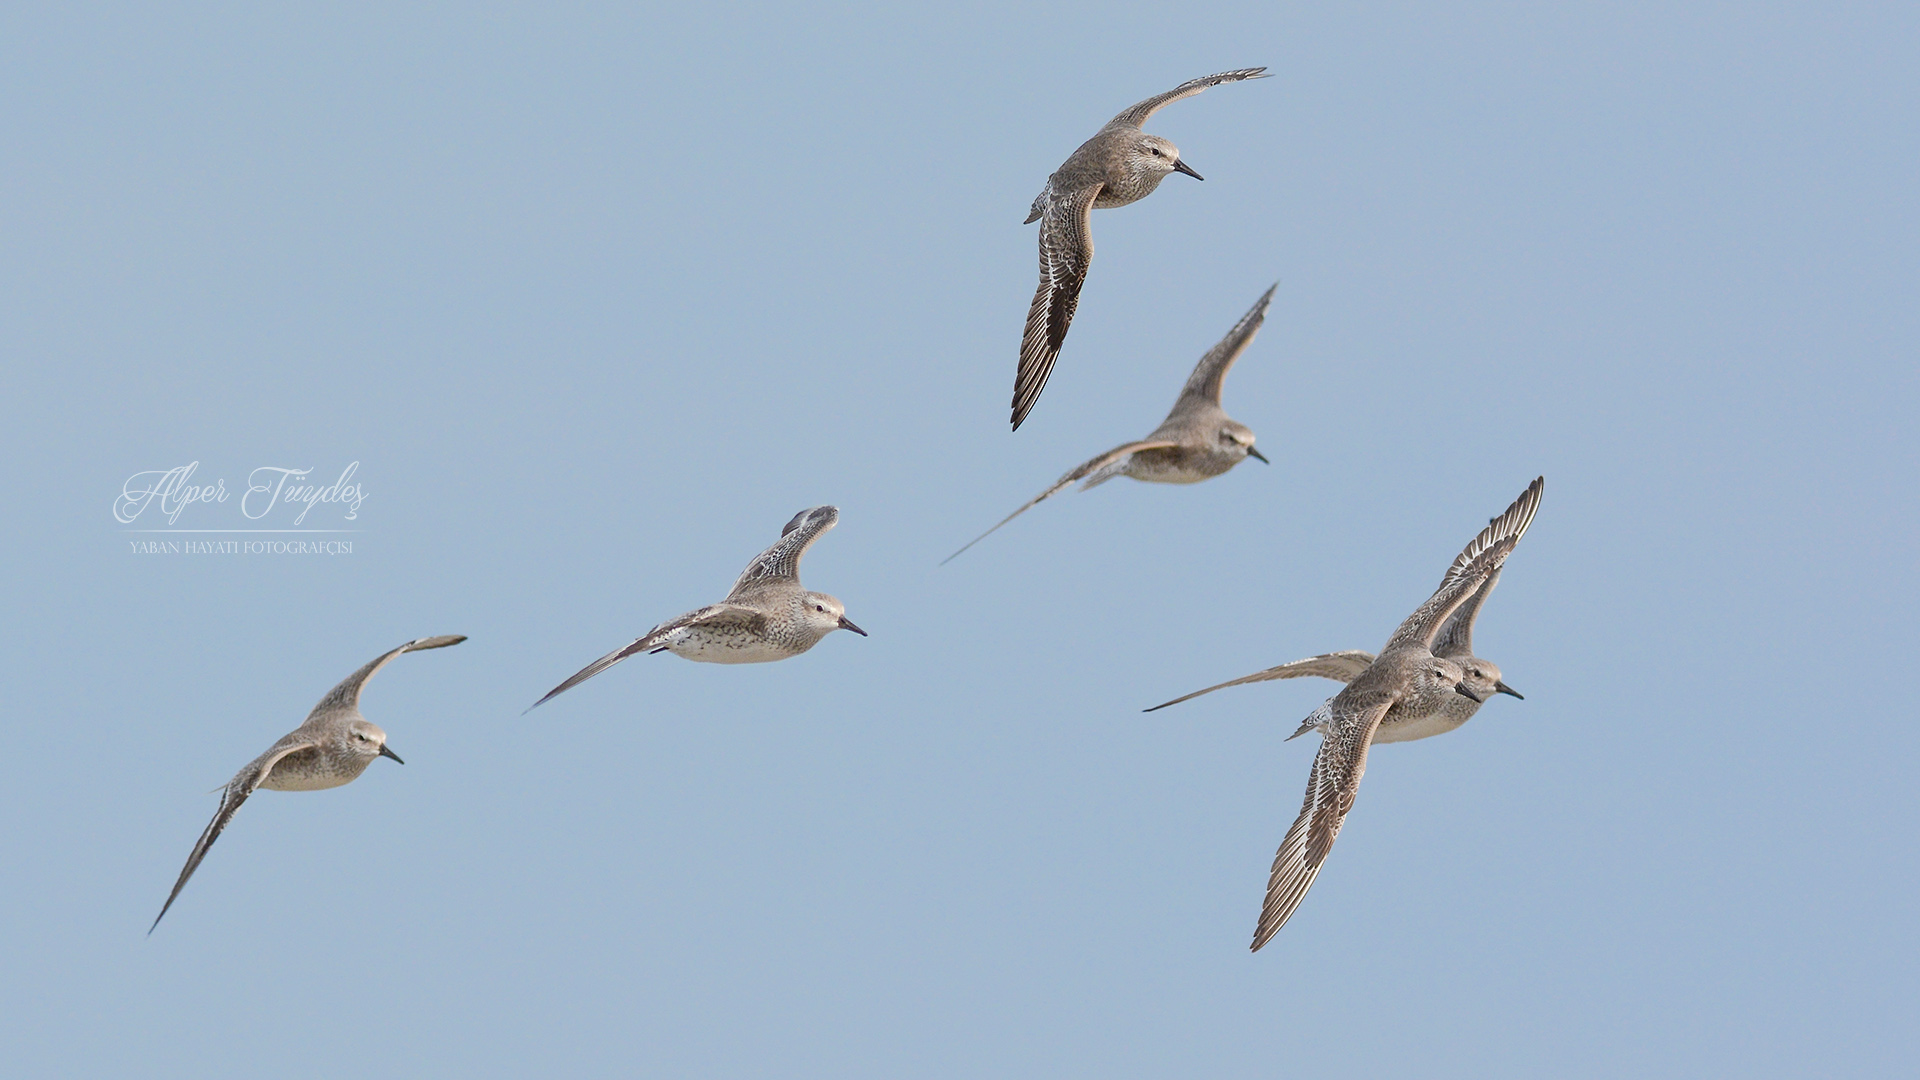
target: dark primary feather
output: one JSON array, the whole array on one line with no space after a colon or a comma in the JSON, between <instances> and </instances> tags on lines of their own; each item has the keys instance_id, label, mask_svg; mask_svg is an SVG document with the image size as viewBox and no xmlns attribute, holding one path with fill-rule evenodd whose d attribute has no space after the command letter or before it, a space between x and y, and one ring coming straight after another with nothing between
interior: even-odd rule
<instances>
[{"instance_id":1,"label":"dark primary feather","mask_svg":"<svg viewBox=\"0 0 1920 1080\"><path fill-rule=\"evenodd\" d=\"M1475 536L1453 561L1442 584L1460 572L1492 545L1504 539L1510 539L1516 543L1525 533L1538 509L1543 491L1544 476L1536 478L1506 510L1490 520L1488 525Z\"/></svg>"},{"instance_id":2,"label":"dark primary feather","mask_svg":"<svg viewBox=\"0 0 1920 1080\"><path fill-rule=\"evenodd\" d=\"M312 747L316 744L296 731L282 738L269 751L246 766L223 788L221 804L198 840L159 914L149 928L151 934L203 860L213 843L224 830L239 808L259 786L276 763L289 754Z\"/></svg>"},{"instance_id":3,"label":"dark primary feather","mask_svg":"<svg viewBox=\"0 0 1920 1080\"><path fill-rule=\"evenodd\" d=\"M728 596L730 600L761 586L778 582L798 582L800 558L814 542L837 523L839 513L836 507L830 505L810 508L799 512L782 530L781 539L751 561L736 581Z\"/></svg>"},{"instance_id":4,"label":"dark primary feather","mask_svg":"<svg viewBox=\"0 0 1920 1080\"><path fill-rule=\"evenodd\" d=\"M1029 414L1048 381L1074 314L1094 250L1090 236L1090 212L1102 185L1096 184L1079 190L1056 194L1044 205L1039 232L1040 279L1029 312L1023 338L1012 403L1012 426L1016 431Z\"/></svg>"},{"instance_id":5,"label":"dark primary feather","mask_svg":"<svg viewBox=\"0 0 1920 1080\"><path fill-rule=\"evenodd\" d=\"M1251 951L1258 951L1290 918L1315 880L1357 792L1372 734L1392 702L1392 695L1374 693L1349 697L1344 704L1336 699L1334 725L1316 754L1301 811L1276 852Z\"/></svg>"}]
</instances>

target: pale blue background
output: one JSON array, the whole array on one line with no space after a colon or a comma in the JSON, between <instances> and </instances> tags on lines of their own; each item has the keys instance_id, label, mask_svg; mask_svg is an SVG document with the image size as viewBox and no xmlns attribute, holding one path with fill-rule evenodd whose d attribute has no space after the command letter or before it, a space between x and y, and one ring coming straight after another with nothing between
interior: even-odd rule
<instances>
[{"instance_id":1,"label":"pale blue background","mask_svg":"<svg viewBox=\"0 0 1920 1080\"><path fill-rule=\"evenodd\" d=\"M6 756L0 760L0 1039L10 1076L88 1076L1888 1076L1920 1067L1915 679L1918 17L1911 5L1587 4L1306 8L1102 3L1044 12L1024 3L983 7L357 11L103 8L0 15L0 315L6 358ZM1313 741L1282 742L1329 684L1244 687L1147 717L1143 705L1327 648L1377 648L1471 535L1540 472L1546 501L1480 625L1479 645L1517 687L1457 735L1378 751L1337 851L1294 922L1260 955L1246 952L1273 848L1297 808ZM1205 176L1093 221L1099 252L1057 376L1017 436L1004 418L1036 256L1022 216L1050 170L1115 111L1189 77L1260 63L1277 76L1179 102L1152 121ZM350 558L134 558L108 508L128 474L195 461L231 486L254 465L361 466L369 497ZM862 626L789 663L737 669L642 657L521 718L556 681L667 616L715 599L797 508L831 500L844 514L804 567ZM935 562L1082 458L1153 428L1197 357L1277 278L1272 316L1225 390L1269 457L1194 489L1114 483L1047 503L945 568ZM453 631L473 640L393 664L362 702L402 756L341 791L256 796L151 939L142 936L228 778L358 664L407 638Z\"/></svg>"}]
</instances>

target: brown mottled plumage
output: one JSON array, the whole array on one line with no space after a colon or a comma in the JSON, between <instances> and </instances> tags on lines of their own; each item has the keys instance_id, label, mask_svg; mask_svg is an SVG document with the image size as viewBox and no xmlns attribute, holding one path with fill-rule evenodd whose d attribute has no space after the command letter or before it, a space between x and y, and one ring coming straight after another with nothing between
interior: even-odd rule
<instances>
[{"instance_id":1,"label":"brown mottled plumage","mask_svg":"<svg viewBox=\"0 0 1920 1080\"><path fill-rule=\"evenodd\" d=\"M749 563L724 601L687 613L659 625L627 645L593 662L544 695L528 711L636 653L668 651L694 661L735 664L777 661L804 653L834 629L846 629L866 637L866 633L845 617L842 602L827 594L804 590L799 583L799 560L811 544L838 522L837 507L823 506L800 511L783 529L781 539Z\"/></svg>"},{"instance_id":2,"label":"brown mottled plumage","mask_svg":"<svg viewBox=\"0 0 1920 1080\"><path fill-rule=\"evenodd\" d=\"M1254 448L1255 434L1226 414L1220 401L1225 375L1260 330L1276 286L1270 287L1238 322L1197 364L1164 422L1143 440L1123 444L1076 466L1055 483L942 562L946 563L1041 501L1082 480L1082 491L1121 475L1143 481L1167 483L1196 483L1227 472L1250 455L1264 463L1269 460Z\"/></svg>"},{"instance_id":3,"label":"brown mottled plumage","mask_svg":"<svg viewBox=\"0 0 1920 1080\"><path fill-rule=\"evenodd\" d=\"M281 738L266 752L241 769L223 789L220 806L193 849L166 902L148 932L155 928L241 805L259 788L293 791L319 790L344 785L359 777L376 757L401 758L387 747L385 731L363 719L356 704L362 687L376 672L401 653L452 646L467 639L462 635L448 635L413 640L377 657L346 678L319 701L299 728Z\"/></svg>"},{"instance_id":4,"label":"brown mottled plumage","mask_svg":"<svg viewBox=\"0 0 1920 1080\"><path fill-rule=\"evenodd\" d=\"M1422 714L1407 702L1396 704L1383 719L1372 741L1376 744L1421 739L1455 730L1475 715L1484 700L1498 692L1525 699L1503 681L1500 667L1473 654L1472 630L1480 608L1499 580L1501 571L1496 568L1439 629L1431 648L1433 654L1456 662L1464 670L1464 682L1474 695L1450 695L1434 710ZM1375 661L1374 654L1360 650L1344 650L1283 664L1196 691L1145 710L1154 711L1227 687L1272 680L1317 676L1348 684ZM1521 515L1509 528L1515 543L1524 535L1544 484L1541 477L1509 511ZM1448 570L1449 577L1479 552L1481 540L1478 536ZM1290 738L1295 738L1315 728L1312 716Z\"/></svg>"},{"instance_id":5,"label":"brown mottled plumage","mask_svg":"<svg viewBox=\"0 0 1920 1080\"><path fill-rule=\"evenodd\" d=\"M1476 696L1459 662L1434 655L1431 648L1443 625L1500 569L1537 509L1543 482L1537 479L1503 514L1493 520L1456 559L1437 591L1401 624L1378 657L1351 678L1346 687L1322 705L1303 727L1320 729L1324 739L1314 761L1302 809L1276 853L1251 949L1257 951L1286 923L1312 885L1354 801L1370 747L1385 716L1398 705L1420 716L1437 712L1452 695Z\"/></svg>"},{"instance_id":6,"label":"brown mottled plumage","mask_svg":"<svg viewBox=\"0 0 1920 1080\"><path fill-rule=\"evenodd\" d=\"M1149 195L1166 176L1176 171L1202 178L1182 161L1179 150L1170 141L1141 132L1141 124L1161 107L1219 84L1261 77L1265 67L1230 71L1186 82L1170 91L1138 103L1111 119L1097 134L1080 146L1051 176L1031 206L1026 223L1039 222L1040 281L1027 318L1012 404L1012 427L1017 431L1043 390L1070 325L1093 252L1089 226L1090 210L1127 205Z\"/></svg>"}]
</instances>

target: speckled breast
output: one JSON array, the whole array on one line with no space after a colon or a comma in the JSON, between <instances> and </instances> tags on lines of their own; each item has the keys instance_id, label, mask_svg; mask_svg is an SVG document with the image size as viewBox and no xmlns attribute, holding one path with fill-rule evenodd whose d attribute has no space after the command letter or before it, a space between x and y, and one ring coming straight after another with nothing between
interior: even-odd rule
<instances>
[{"instance_id":1,"label":"speckled breast","mask_svg":"<svg viewBox=\"0 0 1920 1080\"><path fill-rule=\"evenodd\" d=\"M1418 717L1396 718L1392 710L1384 717L1373 739L1374 743L1409 741L1425 738L1454 731L1468 720L1477 710L1477 705L1466 697L1455 695L1459 700L1458 705L1450 701L1437 710Z\"/></svg>"},{"instance_id":2,"label":"speckled breast","mask_svg":"<svg viewBox=\"0 0 1920 1080\"><path fill-rule=\"evenodd\" d=\"M288 755L275 764L261 787L273 790L290 791L320 790L343 785L358 777L370 759L354 759L349 763L324 755L319 750L301 750Z\"/></svg>"},{"instance_id":3,"label":"speckled breast","mask_svg":"<svg viewBox=\"0 0 1920 1080\"><path fill-rule=\"evenodd\" d=\"M814 642L777 643L768 637L741 632L719 634L693 629L667 643L667 648L677 656L693 661L729 664L771 662L791 657L807 650Z\"/></svg>"}]
</instances>

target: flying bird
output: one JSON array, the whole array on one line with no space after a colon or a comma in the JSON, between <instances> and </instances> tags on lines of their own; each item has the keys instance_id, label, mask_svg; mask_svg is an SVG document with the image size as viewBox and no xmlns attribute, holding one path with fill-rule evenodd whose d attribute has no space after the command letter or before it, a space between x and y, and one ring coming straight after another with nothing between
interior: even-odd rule
<instances>
[{"instance_id":1,"label":"flying bird","mask_svg":"<svg viewBox=\"0 0 1920 1080\"><path fill-rule=\"evenodd\" d=\"M401 653L453 646L467 639L459 634L416 639L381 655L346 678L321 699L303 723L239 771L223 788L219 808L195 845L159 915L149 929L150 935L241 805L259 788L288 791L320 790L344 785L359 777L376 757L386 757L405 764L387 745L385 731L364 719L357 706L361 687L381 668Z\"/></svg>"},{"instance_id":2,"label":"flying bird","mask_svg":"<svg viewBox=\"0 0 1920 1080\"><path fill-rule=\"evenodd\" d=\"M1475 693L1446 697L1438 709L1422 714L1404 703L1389 710L1372 739L1374 744L1422 739L1456 730L1475 715L1483 702L1498 692L1524 701L1523 695L1505 683L1499 666L1474 654L1471 634L1482 606L1500 579L1501 570L1495 568L1440 627L1432 645L1434 655L1453 661L1463 667L1465 685ZM1374 654L1361 650L1342 650L1280 665L1199 690L1145 710L1152 712L1227 687L1272 680L1316 676L1348 684L1376 661ZM1310 717L1289 739L1315 729ZM1528 522L1522 522L1512 538L1516 543L1523 536ZM1473 550L1471 546L1449 571L1450 575Z\"/></svg>"},{"instance_id":3,"label":"flying bird","mask_svg":"<svg viewBox=\"0 0 1920 1080\"><path fill-rule=\"evenodd\" d=\"M846 618L842 602L830 595L801 588L798 563L806 550L838 521L839 512L835 506L820 506L798 512L782 530L781 539L748 564L723 602L695 610L662 623L635 640L597 660L564 681L528 708L527 712L636 653L668 651L691 661L731 664L777 661L804 653L832 631L843 628L865 637L867 633Z\"/></svg>"},{"instance_id":4,"label":"flying bird","mask_svg":"<svg viewBox=\"0 0 1920 1080\"><path fill-rule=\"evenodd\" d=\"M1122 444L1073 468L1051 486L941 562L948 562L1030 508L1081 480L1083 491L1122 475L1141 481L1168 483L1196 483L1225 473L1250 456L1266 464L1269 460L1255 448L1253 431L1228 416L1220 403L1225 375L1260 330L1276 286L1270 287L1237 324L1198 362L1163 423L1143 440Z\"/></svg>"},{"instance_id":5,"label":"flying bird","mask_svg":"<svg viewBox=\"0 0 1920 1080\"><path fill-rule=\"evenodd\" d=\"M1194 80L1140 102L1120 113L1084 143L1052 174L1032 204L1025 223L1041 222L1039 237L1040 280L1027 318L1012 404L1012 427L1017 431L1044 388L1069 328L1093 253L1089 224L1091 209L1124 206L1148 196L1166 176L1176 171L1203 180L1182 158L1179 150L1168 140L1142 132L1141 125L1161 107L1215 85L1263 77L1264 66L1225 72Z\"/></svg>"},{"instance_id":6,"label":"flying bird","mask_svg":"<svg viewBox=\"0 0 1920 1080\"><path fill-rule=\"evenodd\" d=\"M1401 624L1378 656L1308 717L1303 729L1321 731L1322 742L1314 760L1301 811L1281 842L1271 867L1267 891L1250 949L1258 952L1290 918L1317 877L1356 796L1369 749L1385 717L1397 706L1418 717L1439 712L1455 694L1482 701L1485 696L1468 683L1466 669L1457 661L1435 655L1432 648L1442 627L1502 566L1537 509L1543 482L1537 478L1509 508L1482 530L1453 563L1437 591Z\"/></svg>"}]
</instances>

